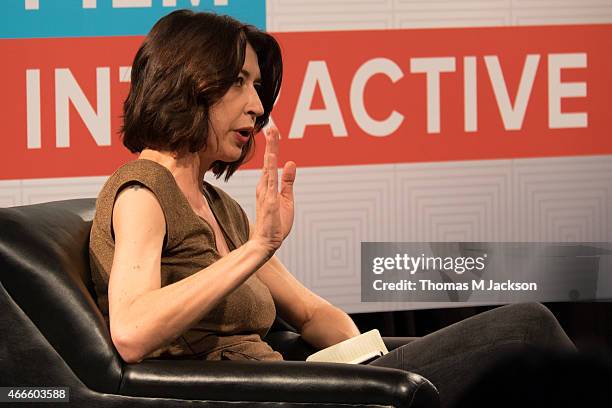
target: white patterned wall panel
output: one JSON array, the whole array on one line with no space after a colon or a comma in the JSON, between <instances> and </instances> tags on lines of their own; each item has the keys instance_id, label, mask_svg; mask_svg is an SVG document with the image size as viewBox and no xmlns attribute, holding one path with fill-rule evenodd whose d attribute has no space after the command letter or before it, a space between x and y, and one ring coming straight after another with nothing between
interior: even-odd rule
<instances>
[{"instance_id":1,"label":"white patterned wall panel","mask_svg":"<svg viewBox=\"0 0 612 408\"><path fill-rule=\"evenodd\" d=\"M394 10L410 11L431 10L451 11L462 10L502 9L507 9L511 7L512 0L428 0L394 0L393 5Z\"/></svg>"},{"instance_id":2,"label":"white patterned wall panel","mask_svg":"<svg viewBox=\"0 0 612 408\"><path fill-rule=\"evenodd\" d=\"M609 240L612 228L611 203L608 186L612 186L612 178L605 169L612 156L600 158L581 158L584 166L594 169L591 181L580 186L573 184L571 175L577 167L573 157L560 162L553 159L542 159L397 165L393 183L395 198L393 208L397 222L395 239L399 241L470 240L496 241L579 240ZM289 0L268 0L268 26L270 31L288 31L354 29L497 26L572 23L612 23L612 0L399 0L387 1L329 0L323 1ZM355 287L347 280L348 285L320 288L327 298L353 312L372 310L394 310L389 304L364 304L357 302ZM291 265L313 289L321 281L316 274L299 262L291 257ZM319 260L324 250L302 243L298 251L308 253ZM330 259L328 263L341 277L342 271ZM420 308L424 304L403 304L403 308ZM358 229L360 224L355 220L351 228ZM303 233L299 239L311 239ZM547 179L550 184L547 189L543 184ZM563 179L571 180L565 185Z\"/></svg>"},{"instance_id":3,"label":"white patterned wall panel","mask_svg":"<svg viewBox=\"0 0 612 408\"><path fill-rule=\"evenodd\" d=\"M488 161L398 165L396 180L398 194L397 209L400 224L398 241L502 241L509 240L510 222L509 216L511 160Z\"/></svg>"},{"instance_id":4,"label":"white patterned wall panel","mask_svg":"<svg viewBox=\"0 0 612 408\"><path fill-rule=\"evenodd\" d=\"M579 6L587 7L610 6L611 2L610 0L512 0L513 7L518 8L562 8L562 7L575 9Z\"/></svg>"},{"instance_id":5,"label":"white patterned wall panel","mask_svg":"<svg viewBox=\"0 0 612 408\"><path fill-rule=\"evenodd\" d=\"M382 1L339 0L319 1L295 0L267 0L267 26L270 31L322 31L351 29L414 28L527 25L589 23L608 23L612 21L612 0L472 0L404 0Z\"/></svg>"},{"instance_id":6,"label":"white patterned wall panel","mask_svg":"<svg viewBox=\"0 0 612 408\"><path fill-rule=\"evenodd\" d=\"M392 0L299 0L267 0L267 14L283 14L296 12L309 13L313 13L336 12L340 13L348 11L361 12L367 13L370 12L392 10L394 1Z\"/></svg>"},{"instance_id":7,"label":"white patterned wall panel","mask_svg":"<svg viewBox=\"0 0 612 408\"><path fill-rule=\"evenodd\" d=\"M347 311L396 310L406 308L402 303L360 303L360 242L365 241L394 241L396 236L395 206L397 201L394 190L394 165L378 166L354 166L307 168L299 169L295 184L296 210L293 230L277 254L281 261L301 282L314 291ZM250 170L238 172L227 184L217 181L211 182L221 187L237 199L253 220L254 214L254 188L259 177L259 171Z\"/></svg>"},{"instance_id":8,"label":"white patterned wall panel","mask_svg":"<svg viewBox=\"0 0 612 408\"><path fill-rule=\"evenodd\" d=\"M607 7L589 7L587 6L578 8L574 7L562 7L535 9L536 8L514 10L512 17L512 25L531 25L564 24L589 24L608 23L612 22L612 5L609 1Z\"/></svg>"},{"instance_id":9,"label":"white patterned wall panel","mask_svg":"<svg viewBox=\"0 0 612 408\"><path fill-rule=\"evenodd\" d=\"M612 156L590 157L555 158L538 160L529 159L515 160L513 172L513 192L515 211L514 216L516 229L513 234L518 241L580 241L585 242L612 241Z\"/></svg>"},{"instance_id":10,"label":"white patterned wall panel","mask_svg":"<svg viewBox=\"0 0 612 408\"><path fill-rule=\"evenodd\" d=\"M77 198L87 198L96 197L107 177L81 177L77 178L34 179L27 180L23 180L22 189L22 202L24 205L52 201Z\"/></svg>"},{"instance_id":11,"label":"white patterned wall panel","mask_svg":"<svg viewBox=\"0 0 612 408\"><path fill-rule=\"evenodd\" d=\"M348 267L358 261L359 242L366 241L394 240L395 236L393 210L395 200L393 190L393 165L386 166L354 166L307 168L299 169L295 185L296 213L293 229L278 255L289 268L303 281L311 281L310 271L321 269L320 264L332 265L339 273L356 274ZM234 196L243 206L250 218L254 220L255 186L259 177L259 171L240 171L227 184L216 181L212 182ZM333 251L321 244L324 239L333 244ZM352 240L353 244L347 245L348 240ZM338 233L338 228L344 232Z\"/></svg>"},{"instance_id":12,"label":"white patterned wall panel","mask_svg":"<svg viewBox=\"0 0 612 408\"><path fill-rule=\"evenodd\" d=\"M299 168L296 186L296 215L293 231L277 255L295 276L316 292L348 312L356 312L462 306L466 304L434 303L360 303L360 241L367 241L612 241L612 156L556 158L313 168ZM269 31L347 30L421 27L453 27L612 22L612 0L267 0L267 26ZM0 207L71 198L96 196L106 177L0 181ZM240 202L251 219L255 217L255 186L259 177L259 170L239 171L228 184L212 179Z\"/></svg>"},{"instance_id":13,"label":"white patterned wall panel","mask_svg":"<svg viewBox=\"0 0 612 408\"><path fill-rule=\"evenodd\" d=\"M392 5L392 0L365 1L361 0L307 1L277 0L267 0L267 29L274 32L293 31L320 31L322 26L327 30L383 29L392 27L393 22Z\"/></svg>"},{"instance_id":14,"label":"white patterned wall panel","mask_svg":"<svg viewBox=\"0 0 612 408\"><path fill-rule=\"evenodd\" d=\"M440 16L440 12L413 12L409 13L405 12L395 14L393 21L393 28L403 29L410 28L438 28L461 27L472 27L503 26L510 25L510 18L506 10L459 10L452 13L452 16Z\"/></svg>"},{"instance_id":15,"label":"white patterned wall panel","mask_svg":"<svg viewBox=\"0 0 612 408\"><path fill-rule=\"evenodd\" d=\"M336 294L345 297L344 301L359 299L360 271L360 241L390 240L395 236L392 206L394 199L392 180L392 166L341 167L311 168L300 172L302 177L296 185L297 212L291 244L292 252L291 264L297 276L310 288L328 299ZM335 259L334 251L339 252L338 256L342 261ZM332 247L326 247L326 240Z\"/></svg>"},{"instance_id":16,"label":"white patterned wall panel","mask_svg":"<svg viewBox=\"0 0 612 408\"><path fill-rule=\"evenodd\" d=\"M511 21L511 0L473 1L460 1L438 0L431 1L415 0L395 0L394 5L394 28L421 28L499 26L509 25Z\"/></svg>"},{"instance_id":17,"label":"white patterned wall panel","mask_svg":"<svg viewBox=\"0 0 612 408\"><path fill-rule=\"evenodd\" d=\"M291 272L308 287L348 312L358 312L439 307L457 307L463 304L435 303L360 303L360 242L368 241L612 241L612 156L593 157L579 157L362 166L348 166L299 169L296 185L296 213L293 231L277 254ZM25 204L71 198L96 196L106 177L12 181L0 182L0 197L5 205ZM260 174L259 170L238 171L229 183L211 179L240 202L252 221L255 214L255 188Z\"/></svg>"},{"instance_id":18,"label":"white patterned wall panel","mask_svg":"<svg viewBox=\"0 0 612 408\"><path fill-rule=\"evenodd\" d=\"M358 312L443 307L456 307L467 304L437 303L360 303L360 242L365 241L606 241L612 240L612 156L582 157L405 164L377 166L351 166L299 169L296 184L296 214L294 228L278 255L290 271L309 288L345 310L354 313ZM254 216L254 190L260 171L243 171L222 187L236 198Z\"/></svg>"},{"instance_id":19,"label":"white patterned wall panel","mask_svg":"<svg viewBox=\"0 0 612 408\"><path fill-rule=\"evenodd\" d=\"M14 206L21 205L22 201L21 194L22 196L21 190L22 180L2 180L0 183L0 208L9 207Z\"/></svg>"}]
</instances>

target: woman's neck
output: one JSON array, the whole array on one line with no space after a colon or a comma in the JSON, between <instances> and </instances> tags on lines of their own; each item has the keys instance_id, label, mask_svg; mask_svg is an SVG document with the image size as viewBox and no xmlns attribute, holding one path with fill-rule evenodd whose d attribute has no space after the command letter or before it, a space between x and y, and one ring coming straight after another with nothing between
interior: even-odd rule
<instances>
[{"instance_id":1,"label":"woman's neck","mask_svg":"<svg viewBox=\"0 0 612 408\"><path fill-rule=\"evenodd\" d=\"M175 179L177 184L193 208L196 209L207 205L206 201L203 196L202 183L206 169L201 168L198 153L187 153L180 156L174 153L154 150L150 149L144 149L139 155L138 159L145 159L153 161L165 167L171 172Z\"/></svg>"}]
</instances>

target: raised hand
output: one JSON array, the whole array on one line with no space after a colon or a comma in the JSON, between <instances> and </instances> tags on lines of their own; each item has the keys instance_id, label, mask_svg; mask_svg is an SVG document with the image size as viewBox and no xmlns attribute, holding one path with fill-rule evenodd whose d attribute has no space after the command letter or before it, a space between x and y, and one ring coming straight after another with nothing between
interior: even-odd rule
<instances>
[{"instance_id":1,"label":"raised hand","mask_svg":"<svg viewBox=\"0 0 612 408\"><path fill-rule=\"evenodd\" d=\"M256 189L256 218L255 229L252 238L260 242L271 255L277 250L292 228L294 213L294 203L293 186L296 174L296 166L294 162L290 161L285 164L282 172L280 192L278 186L278 170L279 132L275 127L271 127L266 131L264 130L266 144L262 174Z\"/></svg>"}]
</instances>

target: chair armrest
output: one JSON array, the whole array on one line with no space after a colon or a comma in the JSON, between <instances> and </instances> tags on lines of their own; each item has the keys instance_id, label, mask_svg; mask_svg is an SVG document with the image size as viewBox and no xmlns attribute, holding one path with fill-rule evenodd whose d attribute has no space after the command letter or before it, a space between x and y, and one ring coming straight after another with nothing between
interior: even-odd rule
<instances>
[{"instance_id":1,"label":"chair armrest","mask_svg":"<svg viewBox=\"0 0 612 408\"><path fill-rule=\"evenodd\" d=\"M140 363L125 366L119 394L127 396L225 401L301 403L339 403L359 406L368 404L401 407L439 407L438 392L429 381L420 375L395 369L360 365L328 363L311 363L287 361L234 361L146 360Z\"/></svg>"}]
</instances>

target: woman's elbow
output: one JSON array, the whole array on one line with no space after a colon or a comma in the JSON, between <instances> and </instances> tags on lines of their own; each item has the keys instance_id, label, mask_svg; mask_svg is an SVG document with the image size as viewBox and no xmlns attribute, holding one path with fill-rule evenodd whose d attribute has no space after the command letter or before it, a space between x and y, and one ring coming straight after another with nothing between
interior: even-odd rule
<instances>
[{"instance_id":1,"label":"woman's elbow","mask_svg":"<svg viewBox=\"0 0 612 408\"><path fill-rule=\"evenodd\" d=\"M137 363L143 360L147 353L140 344L135 335L126 330L122 330L111 327L111 339L116 349L123 360L127 363Z\"/></svg>"}]
</instances>

